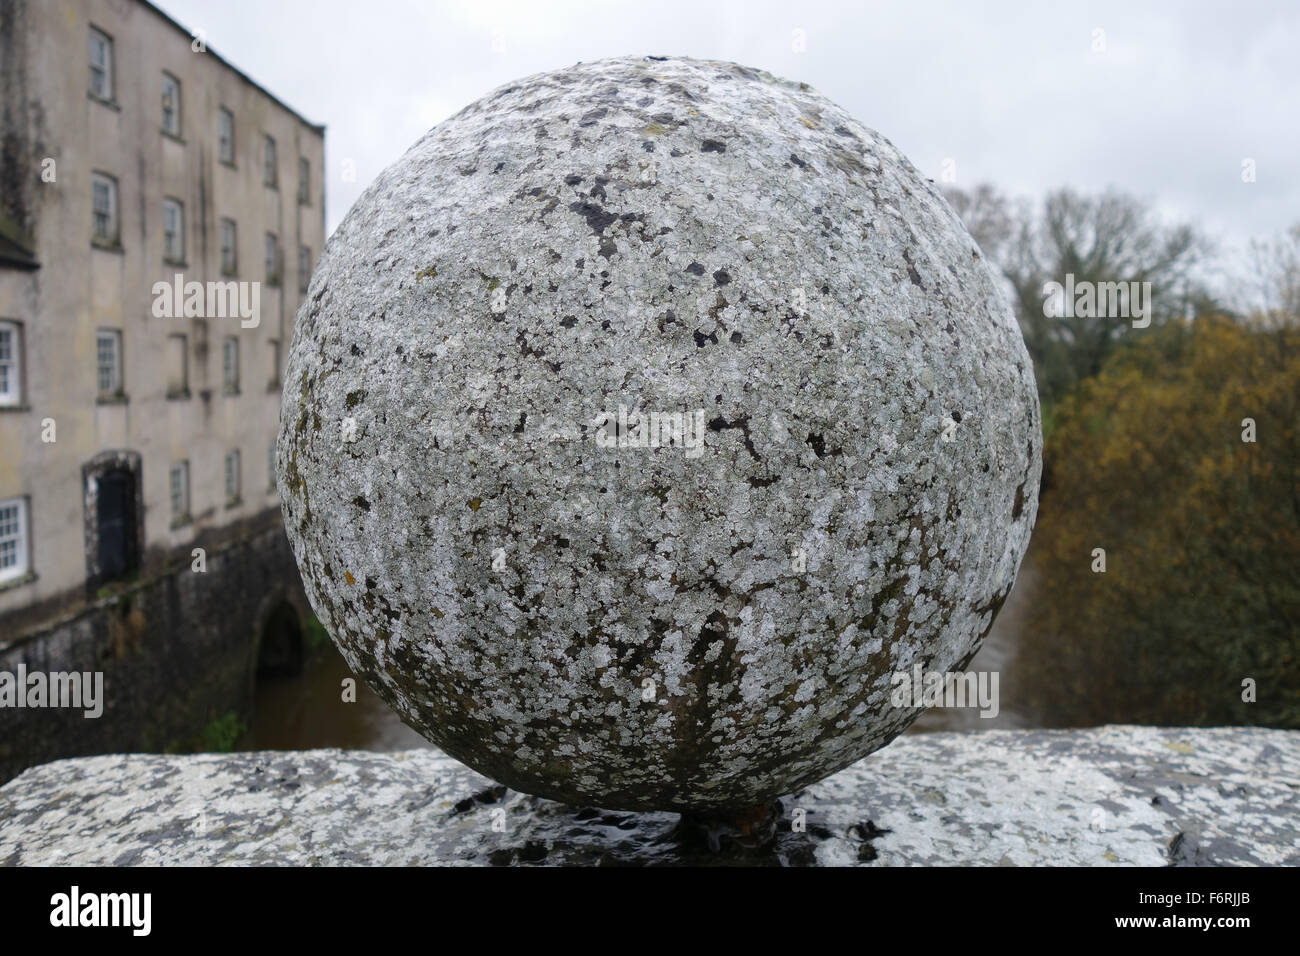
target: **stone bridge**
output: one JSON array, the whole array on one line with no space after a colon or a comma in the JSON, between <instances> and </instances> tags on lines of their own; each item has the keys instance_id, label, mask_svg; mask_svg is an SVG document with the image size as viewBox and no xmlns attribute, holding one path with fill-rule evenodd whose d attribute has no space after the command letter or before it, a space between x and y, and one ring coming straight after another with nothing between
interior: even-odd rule
<instances>
[{"instance_id":1,"label":"stone bridge","mask_svg":"<svg viewBox=\"0 0 1300 956\"><path fill-rule=\"evenodd\" d=\"M509 791L434 750L376 753L328 750L172 756L128 755L63 760L31 769L0 789L0 865L240 865L577 864L940 865L1300 865L1300 731L1247 728L1192 729L1112 726L1086 730L907 734L856 765L782 800L776 838L758 848L693 827L672 813L632 813L573 807Z\"/></svg>"}]
</instances>

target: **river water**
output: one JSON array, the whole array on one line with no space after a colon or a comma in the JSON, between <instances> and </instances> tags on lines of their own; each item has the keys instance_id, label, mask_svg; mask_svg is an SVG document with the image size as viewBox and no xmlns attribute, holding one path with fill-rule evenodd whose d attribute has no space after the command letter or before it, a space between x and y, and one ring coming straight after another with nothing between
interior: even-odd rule
<instances>
[{"instance_id":1,"label":"river water","mask_svg":"<svg viewBox=\"0 0 1300 956\"><path fill-rule=\"evenodd\" d=\"M356 681L356 702L343 703L343 680L352 676L346 664L332 644L325 645L299 677L259 681L256 694L254 726L238 740L236 750L281 750L331 747L378 751L389 751L433 746L403 723L362 681ZM910 727L908 733L1004 729L1028 726L1026 718L1017 710L1008 674L1014 675L1014 652L1032 590L1033 576L1028 559L984 646L972 661L969 670L999 674L999 711L996 717L980 718L978 708L931 708Z\"/></svg>"}]
</instances>

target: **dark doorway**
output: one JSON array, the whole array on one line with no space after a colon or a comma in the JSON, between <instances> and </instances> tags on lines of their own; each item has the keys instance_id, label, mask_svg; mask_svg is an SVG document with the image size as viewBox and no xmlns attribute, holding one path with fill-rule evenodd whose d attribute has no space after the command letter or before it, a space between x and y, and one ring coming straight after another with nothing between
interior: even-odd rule
<instances>
[{"instance_id":1,"label":"dark doorway","mask_svg":"<svg viewBox=\"0 0 1300 956\"><path fill-rule=\"evenodd\" d=\"M260 640L257 665L257 677L281 678L301 675L303 670L304 660L303 638L297 612L293 605L283 600L268 615Z\"/></svg>"},{"instance_id":2,"label":"dark doorway","mask_svg":"<svg viewBox=\"0 0 1300 956\"><path fill-rule=\"evenodd\" d=\"M98 543L98 562L101 580L106 581L122 577L137 569L139 560L136 536L136 523L135 506L136 498L135 477L131 471L121 468L104 471L98 479L96 518Z\"/></svg>"},{"instance_id":3,"label":"dark doorway","mask_svg":"<svg viewBox=\"0 0 1300 956\"><path fill-rule=\"evenodd\" d=\"M86 592L93 597L102 585L112 581L131 577L142 565L144 539L141 466L140 453L128 450L105 450L83 465L85 548L87 569Z\"/></svg>"}]
</instances>

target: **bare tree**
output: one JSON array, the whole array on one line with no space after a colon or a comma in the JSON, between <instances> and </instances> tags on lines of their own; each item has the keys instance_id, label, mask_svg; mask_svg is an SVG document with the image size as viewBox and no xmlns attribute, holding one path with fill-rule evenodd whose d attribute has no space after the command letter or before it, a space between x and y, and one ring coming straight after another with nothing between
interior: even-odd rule
<instances>
[{"instance_id":1,"label":"bare tree","mask_svg":"<svg viewBox=\"0 0 1300 956\"><path fill-rule=\"evenodd\" d=\"M1075 288L1087 284L1151 282L1150 320L1155 325L1183 315L1189 306L1205 307L1210 299L1191 273L1208 251L1208 244L1187 224L1165 226L1144 201L1113 191L1089 198L1064 188L1048 195L1039 209L1025 203L1014 207L990 186L980 185L969 195L953 189L947 196L979 244L1010 282L1014 306L1035 366L1041 395L1046 402L1060 397L1078 380L1095 374L1131 326L1129 318L1103 317L1077 311L1048 308L1048 283L1065 284L1069 275Z\"/></svg>"},{"instance_id":2,"label":"bare tree","mask_svg":"<svg viewBox=\"0 0 1300 956\"><path fill-rule=\"evenodd\" d=\"M1252 240L1248 252L1248 273L1245 292L1241 295L1243 310L1250 315L1252 323L1268 328L1300 325L1300 222L1281 236L1271 241Z\"/></svg>"}]
</instances>

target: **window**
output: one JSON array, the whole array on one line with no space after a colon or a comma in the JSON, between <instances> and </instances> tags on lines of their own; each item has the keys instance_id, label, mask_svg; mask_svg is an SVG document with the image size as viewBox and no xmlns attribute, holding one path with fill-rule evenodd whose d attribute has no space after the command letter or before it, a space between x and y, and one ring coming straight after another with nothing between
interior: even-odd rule
<instances>
[{"instance_id":1,"label":"window","mask_svg":"<svg viewBox=\"0 0 1300 956\"><path fill-rule=\"evenodd\" d=\"M162 76L162 128L165 133L179 138L181 134L181 107L180 84L179 80L171 74L164 72Z\"/></svg>"},{"instance_id":2,"label":"window","mask_svg":"<svg viewBox=\"0 0 1300 956\"><path fill-rule=\"evenodd\" d=\"M117 184L114 178L102 173L92 173L92 201L93 219L92 240L105 244L116 245L119 239L118 218Z\"/></svg>"},{"instance_id":3,"label":"window","mask_svg":"<svg viewBox=\"0 0 1300 956\"><path fill-rule=\"evenodd\" d=\"M264 254L266 281L268 285L278 285L280 280L278 240L274 233L268 232L265 236L265 249Z\"/></svg>"},{"instance_id":4,"label":"window","mask_svg":"<svg viewBox=\"0 0 1300 956\"><path fill-rule=\"evenodd\" d=\"M21 328L16 322L0 321L0 406L19 406L22 402L21 359Z\"/></svg>"},{"instance_id":5,"label":"window","mask_svg":"<svg viewBox=\"0 0 1300 956\"><path fill-rule=\"evenodd\" d=\"M190 509L189 496L189 461L174 462L170 470L169 484L171 508L171 513L173 520L183 520L188 518Z\"/></svg>"},{"instance_id":6,"label":"window","mask_svg":"<svg viewBox=\"0 0 1300 956\"><path fill-rule=\"evenodd\" d=\"M164 260L171 263L180 264L184 262L184 224L183 205L175 199L168 198L163 200L163 218Z\"/></svg>"},{"instance_id":7,"label":"window","mask_svg":"<svg viewBox=\"0 0 1300 956\"><path fill-rule=\"evenodd\" d=\"M298 266L299 282L299 291L303 293L307 292L311 275L311 251L309 247L300 245Z\"/></svg>"},{"instance_id":8,"label":"window","mask_svg":"<svg viewBox=\"0 0 1300 956\"><path fill-rule=\"evenodd\" d=\"M226 275L234 275L237 269L236 223L232 220L224 217L221 221L221 272Z\"/></svg>"},{"instance_id":9,"label":"window","mask_svg":"<svg viewBox=\"0 0 1300 956\"><path fill-rule=\"evenodd\" d=\"M271 374L268 384L268 391L274 390L278 388L280 384L281 352L281 344L279 340L269 340L270 349L271 365L270 370Z\"/></svg>"},{"instance_id":10,"label":"window","mask_svg":"<svg viewBox=\"0 0 1300 956\"><path fill-rule=\"evenodd\" d=\"M300 157L299 162L298 200L301 205L310 205L310 165L309 160L304 157Z\"/></svg>"},{"instance_id":11,"label":"window","mask_svg":"<svg viewBox=\"0 0 1300 956\"><path fill-rule=\"evenodd\" d=\"M276 142L269 134L264 141L264 184L271 187L276 187L278 183L277 169Z\"/></svg>"},{"instance_id":12,"label":"window","mask_svg":"<svg viewBox=\"0 0 1300 956\"><path fill-rule=\"evenodd\" d=\"M27 513L27 502L24 497L0 501L0 582L5 582L24 577L29 572L29 559Z\"/></svg>"},{"instance_id":13,"label":"window","mask_svg":"<svg viewBox=\"0 0 1300 956\"><path fill-rule=\"evenodd\" d=\"M227 504L231 505L237 503L240 499L240 452L236 449L228 452L225 457L225 485Z\"/></svg>"},{"instance_id":14,"label":"window","mask_svg":"<svg viewBox=\"0 0 1300 956\"><path fill-rule=\"evenodd\" d=\"M224 163L234 165L235 158L234 129L234 120L233 113L227 109L221 108L218 115L219 131L219 160Z\"/></svg>"},{"instance_id":15,"label":"window","mask_svg":"<svg viewBox=\"0 0 1300 956\"><path fill-rule=\"evenodd\" d=\"M237 339L232 336L225 338L223 345L223 385L226 393L239 393L239 344Z\"/></svg>"},{"instance_id":16,"label":"window","mask_svg":"<svg viewBox=\"0 0 1300 956\"><path fill-rule=\"evenodd\" d=\"M111 102L113 98L113 46L110 36L91 26L89 39L90 93L98 99Z\"/></svg>"},{"instance_id":17,"label":"window","mask_svg":"<svg viewBox=\"0 0 1300 956\"><path fill-rule=\"evenodd\" d=\"M96 349L97 375L97 387L100 399L120 397L122 391L122 363L121 334L119 330L101 329L97 332Z\"/></svg>"},{"instance_id":18,"label":"window","mask_svg":"<svg viewBox=\"0 0 1300 956\"><path fill-rule=\"evenodd\" d=\"M276 441L272 440L268 449L268 491L273 492L277 490L276 461Z\"/></svg>"},{"instance_id":19,"label":"window","mask_svg":"<svg viewBox=\"0 0 1300 956\"><path fill-rule=\"evenodd\" d=\"M188 380L188 343L186 334L172 334L168 337L167 398L182 398L189 397Z\"/></svg>"}]
</instances>

